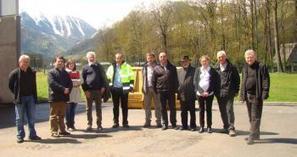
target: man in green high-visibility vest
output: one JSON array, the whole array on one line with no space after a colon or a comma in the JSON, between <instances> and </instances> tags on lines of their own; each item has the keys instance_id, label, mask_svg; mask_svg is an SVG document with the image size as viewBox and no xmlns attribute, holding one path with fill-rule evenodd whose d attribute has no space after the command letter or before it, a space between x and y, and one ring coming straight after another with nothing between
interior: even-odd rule
<instances>
[{"instance_id":1,"label":"man in green high-visibility vest","mask_svg":"<svg viewBox=\"0 0 297 157\"><path fill-rule=\"evenodd\" d=\"M134 87L134 73L131 66L124 61L124 55L121 53L116 53L115 56L115 63L109 66L106 73L112 95L113 106L114 122L113 128L118 128L119 126L119 105L121 101L122 114L123 118L122 119L122 124L124 128L129 128L128 121L128 96L129 92L132 92Z\"/></svg>"}]
</instances>

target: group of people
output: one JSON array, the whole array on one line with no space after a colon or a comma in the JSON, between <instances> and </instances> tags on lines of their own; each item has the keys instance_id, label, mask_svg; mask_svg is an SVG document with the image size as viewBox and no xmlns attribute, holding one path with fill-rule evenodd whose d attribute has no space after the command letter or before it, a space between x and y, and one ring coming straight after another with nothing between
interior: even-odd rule
<instances>
[{"instance_id":1,"label":"group of people","mask_svg":"<svg viewBox=\"0 0 297 157\"><path fill-rule=\"evenodd\" d=\"M227 55L225 51L218 51L217 56L218 63L213 68L210 64L210 58L206 55L200 56L199 61L201 66L194 68L191 64L191 60L188 55L180 59L181 68L177 69L169 60L166 52L160 52L158 56L159 61L158 63L155 54L150 52L146 54L146 62L143 66L142 70L143 80L143 86L145 118L144 127L151 127L151 120L152 116L151 107L154 104L155 115L156 119L156 127L165 130L169 128L169 121L170 119L171 128L175 129L197 131L195 105L195 101L198 100L199 106L199 133L207 132L212 134L212 105L214 97L217 99L223 125L223 132L235 137L236 134L234 123L235 119L233 105L234 99L240 92L240 101L246 101L250 124L250 134L246 139L248 144L252 144L260 138L260 124L263 105L263 100L268 98L270 85L269 74L267 67L257 61L255 50L247 50L244 55L246 63L244 65L242 71L242 81L240 89L240 77L236 67L227 59ZM54 64L54 68L48 72L48 83L50 110L50 129L52 137L56 137L70 135L69 131L75 130L75 110L77 103L81 101L80 94L80 86L82 87L87 101L86 107L87 113L87 126L86 131L92 131L93 127L92 106L95 101L97 132L103 131L102 122L102 110L101 108L102 100L106 101L111 93L113 105L113 128L119 128L119 107L121 104L122 114L122 126L129 129L128 116L128 97L130 92L133 92L135 75L130 65L126 62L122 53L115 53L115 62L109 66L106 72L100 63L96 62L96 56L95 52L89 51L86 56L89 63L82 67L82 72L77 71L75 62L71 60L66 61L62 56L55 57ZM19 59L19 67L12 71L9 76L9 88L14 95L17 132L17 143L23 143L25 135L24 126L25 115L28 121L30 140L41 140L34 127L35 119L35 105L37 100L36 83L36 73L29 67L30 59L28 55L21 55ZM176 96L180 100L181 108L181 127L177 127L176 112ZM188 126L188 111L190 114L190 123ZM167 108L170 112L169 119L168 118ZM207 116L205 126L205 111ZM66 120L66 125L65 127L64 116Z\"/></svg>"}]
</instances>

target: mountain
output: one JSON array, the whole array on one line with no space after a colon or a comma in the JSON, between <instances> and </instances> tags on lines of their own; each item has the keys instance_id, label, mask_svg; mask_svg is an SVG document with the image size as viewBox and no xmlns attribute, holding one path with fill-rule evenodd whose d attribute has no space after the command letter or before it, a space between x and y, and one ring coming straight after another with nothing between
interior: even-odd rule
<instances>
[{"instance_id":1,"label":"mountain","mask_svg":"<svg viewBox=\"0 0 297 157\"><path fill-rule=\"evenodd\" d=\"M37 14L31 14L27 12L23 12L20 14L21 18L21 49L22 53L26 53L41 54L45 57L52 57L56 54L65 52L76 44L82 41L90 38L96 33L96 29L95 29L83 20L81 19L69 16L54 16L46 15L41 13Z\"/></svg>"}]
</instances>

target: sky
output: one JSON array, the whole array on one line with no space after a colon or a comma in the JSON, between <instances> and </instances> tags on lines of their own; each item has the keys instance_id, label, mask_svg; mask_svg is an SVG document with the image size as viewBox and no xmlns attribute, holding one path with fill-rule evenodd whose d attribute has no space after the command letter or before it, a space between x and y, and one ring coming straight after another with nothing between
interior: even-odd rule
<instances>
[{"instance_id":1,"label":"sky","mask_svg":"<svg viewBox=\"0 0 297 157\"><path fill-rule=\"evenodd\" d=\"M32 14L44 13L46 15L68 15L80 18L84 20L96 29L107 26L111 26L115 22L120 20L128 14L132 10L141 7L145 6L149 6L154 0L19 0L19 12L26 11Z\"/></svg>"}]
</instances>

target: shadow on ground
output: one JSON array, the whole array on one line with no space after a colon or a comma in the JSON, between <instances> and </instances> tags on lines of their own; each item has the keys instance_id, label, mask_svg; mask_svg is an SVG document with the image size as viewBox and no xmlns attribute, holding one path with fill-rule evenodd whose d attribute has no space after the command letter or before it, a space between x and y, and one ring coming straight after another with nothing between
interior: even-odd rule
<instances>
[{"instance_id":1,"label":"shadow on ground","mask_svg":"<svg viewBox=\"0 0 297 157\"><path fill-rule=\"evenodd\" d=\"M277 144L275 143L282 144L292 144L296 145L297 143L297 139L295 138L265 138L263 139L262 139L256 142L256 143L263 144Z\"/></svg>"}]
</instances>

